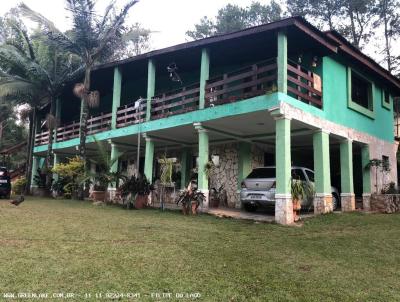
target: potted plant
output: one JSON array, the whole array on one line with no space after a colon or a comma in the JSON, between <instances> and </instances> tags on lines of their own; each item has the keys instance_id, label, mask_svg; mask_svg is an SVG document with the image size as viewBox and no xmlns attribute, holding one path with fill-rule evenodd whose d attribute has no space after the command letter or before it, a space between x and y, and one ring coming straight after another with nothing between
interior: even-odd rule
<instances>
[{"instance_id":1,"label":"potted plant","mask_svg":"<svg viewBox=\"0 0 400 302\"><path fill-rule=\"evenodd\" d=\"M34 177L33 181L37 188L35 190L36 195L43 197L48 195L48 192L46 184L47 172L43 169L38 168L37 171L37 173Z\"/></svg>"},{"instance_id":2,"label":"potted plant","mask_svg":"<svg viewBox=\"0 0 400 302\"><path fill-rule=\"evenodd\" d=\"M128 210L132 205L137 209L141 209L146 207L148 201L148 197L151 192L154 188L152 184L148 181L146 177L141 177L131 176L131 178L125 180L123 184L119 188L120 193L123 200L126 201L127 206Z\"/></svg>"},{"instance_id":3,"label":"potted plant","mask_svg":"<svg viewBox=\"0 0 400 302\"><path fill-rule=\"evenodd\" d=\"M192 180L189 184L187 188L180 194L176 202L177 205L181 204L182 206L182 211L184 215L187 215L191 213L192 215L196 215L199 207L204 201L206 197L202 192L197 190L197 186L196 182Z\"/></svg>"},{"instance_id":4,"label":"potted plant","mask_svg":"<svg viewBox=\"0 0 400 302\"><path fill-rule=\"evenodd\" d=\"M293 214L294 220L295 222L299 220L300 218L299 213L301 209L301 205L303 200L308 200L313 194L314 189L313 188L311 183L297 179L292 179L291 182L291 192L293 207Z\"/></svg>"},{"instance_id":5,"label":"potted plant","mask_svg":"<svg viewBox=\"0 0 400 302\"><path fill-rule=\"evenodd\" d=\"M154 188L147 179L146 177L139 177L137 181L137 189L135 203L135 208L137 209L141 209L147 206L148 198L151 192Z\"/></svg>"},{"instance_id":6,"label":"potted plant","mask_svg":"<svg viewBox=\"0 0 400 302\"><path fill-rule=\"evenodd\" d=\"M94 201L105 201L106 199L107 190L110 184L115 184L117 187L120 180L126 180L126 176L125 176L119 171L113 171L112 167L117 163L119 158L122 154L115 158L111 159L103 143L97 142L98 147L97 150L98 152L96 157L90 161L96 164L96 172L86 171L87 176L84 181L94 180L94 187L91 196Z\"/></svg>"},{"instance_id":7,"label":"potted plant","mask_svg":"<svg viewBox=\"0 0 400 302\"><path fill-rule=\"evenodd\" d=\"M162 158L158 159L158 162L160 165L161 174L160 179L161 186L160 187L160 194L161 203L160 201L161 207L161 209L164 209L164 205L166 197L166 188L174 188L176 184L172 181L174 170L174 166L176 162L176 158L167 158L166 154L164 154Z\"/></svg>"}]
</instances>

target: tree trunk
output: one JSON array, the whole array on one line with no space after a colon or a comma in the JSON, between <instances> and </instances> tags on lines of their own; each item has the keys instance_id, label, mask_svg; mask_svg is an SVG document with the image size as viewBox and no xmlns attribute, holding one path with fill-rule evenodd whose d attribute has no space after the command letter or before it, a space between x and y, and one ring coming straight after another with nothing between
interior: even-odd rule
<instances>
[{"instance_id":1,"label":"tree trunk","mask_svg":"<svg viewBox=\"0 0 400 302\"><path fill-rule=\"evenodd\" d=\"M384 1L384 9L383 7L384 13L384 30L385 42L385 46L387 65L388 71L390 72L392 71L391 54L391 50L390 43L389 39L390 39L389 35L388 24L387 5L387 1Z\"/></svg>"},{"instance_id":2,"label":"tree trunk","mask_svg":"<svg viewBox=\"0 0 400 302\"><path fill-rule=\"evenodd\" d=\"M30 191L32 172L33 150L35 137L36 127L37 122L36 121L37 117L36 116L36 108L34 108L29 118L29 133L28 137L27 156L27 163L25 177L26 179L25 194L30 194Z\"/></svg>"},{"instance_id":3,"label":"tree trunk","mask_svg":"<svg viewBox=\"0 0 400 302\"><path fill-rule=\"evenodd\" d=\"M53 157L54 159L53 152L53 148L52 143L53 145L54 129L54 115L55 109L54 98L51 99L50 108L50 113L47 121L48 125L48 148L46 156L46 188L50 193L51 191L52 181L52 177Z\"/></svg>"},{"instance_id":4,"label":"tree trunk","mask_svg":"<svg viewBox=\"0 0 400 302\"><path fill-rule=\"evenodd\" d=\"M87 127L89 111L88 104L86 96L86 93L89 93L90 89L91 66L89 64L85 71L85 75L84 82L85 92L84 96L81 100L81 109L80 128L79 132L80 134L79 155L81 159L84 163L84 170L87 171L86 154L86 147ZM80 184L78 195L80 200L84 200L84 184Z\"/></svg>"}]
</instances>

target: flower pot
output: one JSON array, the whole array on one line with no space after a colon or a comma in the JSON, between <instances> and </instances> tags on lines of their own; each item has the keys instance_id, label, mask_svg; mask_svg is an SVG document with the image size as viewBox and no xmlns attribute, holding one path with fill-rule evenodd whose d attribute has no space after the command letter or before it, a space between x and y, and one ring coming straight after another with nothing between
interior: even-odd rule
<instances>
[{"instance_id":1,"label":"flower pot","mask_svg":"<svg viewBox=\"0 0 400 302\"><path fill-rule=\"evenodd\" d=\"M189 209L188 205L184 204L183 206L182 204L182 211L183 215L188 215L189 213Z\"/></svg>"},{"instance_id":2,"label":"flower pot","mask_svg":"<svg viewBox=\"0 0 400 302\"><path fill-rule=\"evenodd\" d=\"M299 221L300 217L299 218L298 211L302 210L301 209L301 201L298 199L293 199L293 214L294 222L295 222Z\"/></svg>"},{"instance_id":3,"label":"flower pot","mask_svg":"<svg viewBox=\"0 0 400 302\"><path fill-rule=\"evenodd\" d=\"M148 196L146 195L139 195L136 197L135 204L135 208L138 209L142 209L146 207L147 205Z\"/></svg>"},{"instance_id":4,"label":"flower pot","mask_svg":"<svg viewBox=\"0 0 400 302\"><path fill-rule=\"evenodd\" d=\"M192 215L197 215L198 204L197 202L193 202L192 201L191 206Z\"/></svg>"},{"instance_id":5,"label":"flower pot","mask_svg":"<svg viewBox=\"0 0 400 302\"><path fill-rule=\"evenodd\" d=\"M294 199L293 202L293 210L296 211L300 211L301 209L301 204L300 200L296 199Z\"/></svg>"},{"instance_id":6,"label":"flower pot","mask_svg":"<svg viewBox=\"0 0 400 302\"><path fill-rule=\"evenodd\" d=\"M100 201L104 202L105 200L106 195L106 191L92 191L91 196L92 200L95 201Z\"/></svg>"}]
</instances>

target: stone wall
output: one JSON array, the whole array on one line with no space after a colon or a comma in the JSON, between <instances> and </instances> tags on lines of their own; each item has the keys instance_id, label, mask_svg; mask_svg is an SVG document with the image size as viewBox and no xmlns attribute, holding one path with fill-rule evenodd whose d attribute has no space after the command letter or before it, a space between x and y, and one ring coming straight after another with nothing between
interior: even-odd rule
<instances>
[{"instance_id":1,"label":"stone wall","mask_svg":"<svg viewBox=\"0 0 400 302\"><path fill-rule=\"evenodd\" d=\"M400 194L372 194L370 198L370 210L372 211L376 211L384 213L391 213L400 212Z\"/></svg>"},{"instance_id":2,"label":"stone wall","mask_svg":"<svg viewBox=\"0 0 400 302\"><path fill-rule=\"evenodd\" d=\"M211 171L210 176L210 182L209 184L210 188L214 188L218 189L222 184L227 193L227 201L229 207L235 207L237 202L238 178L238 144L226 144L228 145L212 146L210 149L210 154L218 154L220 163L218 167L216 167Z\"/></svg>"},{"instance_id":3,"label":"stone wall","mask_svg":"<svg viewBox=\"0 0 400 302\"><path fill-rule=\"evenodd\" d=\"M222 184L227 193L228 207L234 208L235 207L240 207L239 193L240 187L238 180L238 149L239 147L237 143L230 143L232 144L219 145L210 147L210 154L218 154L220 158L220 163L219 167L215 167L211 173L210 178L210 188L214 188L218 189ZM264 152L258 145L252 145L251 151L252 163L252 169L263 166L264 164Z\"/></svg>"}]
</instances>

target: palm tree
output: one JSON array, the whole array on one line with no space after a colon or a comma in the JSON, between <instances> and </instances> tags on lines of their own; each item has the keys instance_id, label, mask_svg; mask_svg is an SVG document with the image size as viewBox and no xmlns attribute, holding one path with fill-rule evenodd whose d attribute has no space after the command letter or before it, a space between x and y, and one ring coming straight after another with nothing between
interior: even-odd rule
<instances>
[{"instance_id":1,"label":"palm tree","mask_svg":"<svg viewBox=\"0 0 400 302\"><path fill-rule=\"evenodd\" d=\"M87 124L89 113L89 105L94 106L98 105L100 97L98 91L90 91L91 85L91 73L95 65L104 61L111 57L115 50L115 46L121 41L126 17L129 11L139 0L129 0L118 14L114 14L113 11L115 1L111 1L107 7L102 17L98 16L95 11L95 0L66 0L67 10L71 13L73 22L72 34L68 35L57 29L53 23L40 14L32 10L24 4L19 5L20 10L25 16L38 23L48 39L64 50L73 54L79 57L84 65L85 70L83 83L76 84L74 88L74 94L81 99L80 138L79 151L79 155L86 165L86 146ZM80 198L83 198L83 189L81 189Z\"/></svg>"},{"instance_id":2,"label":"palm tree","mask_svg":"<svg viewBox=\"0 0 400 302\"><path fill-rule=\"evenodd\" d=\"M60 56L57 49L48 45L44 45L42 40L37 36L33 40L28 34L26 30L22 24L14 20L10 20L9 25L13 28L15 38L7 41L2 45L0 45L0 100L7 101L12 101L16 104L29 104L35 113L40 106L50 104L50 112L46 119L47 127L49 131L49 141L46 162L47 177L46 181L47 189L51 189L51 169L53 162L53 154L52 150L53 134L56 123L54 116L55 108L55 101L61 93L66 83L74 81L83 75L83 67L72 63L72 60L60 60ZM45 59L40 62L37 58L37 55L43 47L35 47L35 43L41 43L46 48ZM29 142L30 149L33 149L33 143ZM30 124L34 126L36 124L33 120ZM32 156L28 150L28 157ZM30 135L34 133L31 128ZM37 118L34 113L33 119Z\"/></svg>"}]
</instances>

